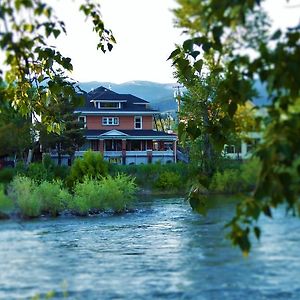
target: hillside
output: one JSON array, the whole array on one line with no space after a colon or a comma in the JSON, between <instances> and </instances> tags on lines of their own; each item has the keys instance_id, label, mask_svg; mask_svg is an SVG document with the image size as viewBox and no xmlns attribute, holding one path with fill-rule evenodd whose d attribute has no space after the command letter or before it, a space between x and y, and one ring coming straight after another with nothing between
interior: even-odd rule
<instances>
[{"instance_id":1,"label":"hillside","mask_svg":"<svg viewBox=\"0 0 300 300\"><path fill-rule=\"evenodd\" d=\"M115 92L119 93L128 94L132 94L148 101L149 101L152 107L162 112L170 111L175 113L177 106L176 102L173 96L173 87L176 84L165 84L153 82L145 81L136 81L126 82L121 84L117 84L109 82L101 82L93 81L91 82L86 82L80 83L80 87L87 92L100 86L105 86L103 87L109 88Z\"/></svg>"},{"instance_id":2,"label":"hillside","mask_svg":"<svg viewBox=\"0 0 300 300\"><path fill-rule=\"evenodd\" d=\"M103 86L112 90L118 93L128 94L132 94L146 100L150 102L151 106L155 109L157 109L162 112L168 112L175 113L177 109L177 104L174 98L174 89L175 83L167 83L165 84L147 81L134 81L126 82L121 84L117 84L109 82L101 82L93 81L91 82L84 82L79 84L84 91L88 92L100 86ZM254 85L257 90L258 96L253 99L254 104L258 106L266 105L268 102L266 89L264 87L258 80Z\"/></svg>"}]
</instances>

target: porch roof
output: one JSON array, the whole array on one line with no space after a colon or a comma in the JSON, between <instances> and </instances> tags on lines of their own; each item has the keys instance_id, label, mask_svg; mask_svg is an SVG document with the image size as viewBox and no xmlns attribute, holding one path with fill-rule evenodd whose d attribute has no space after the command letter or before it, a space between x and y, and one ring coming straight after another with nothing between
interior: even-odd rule
<instances>
[{"instance_id":1,"label":"porch roof","mask_svg":"<svg viewBox=\"0 0 300 300\"><path fill-rule=\"evenodd\" d=\"M122 139L126 139L130 140L134 139L157 140L177 140L177 135L173 134L169 134L165 132L161 131L149 130L86 130L84 135L88 139L115 139L117 138Z\"/></svg>"}]
</instances>

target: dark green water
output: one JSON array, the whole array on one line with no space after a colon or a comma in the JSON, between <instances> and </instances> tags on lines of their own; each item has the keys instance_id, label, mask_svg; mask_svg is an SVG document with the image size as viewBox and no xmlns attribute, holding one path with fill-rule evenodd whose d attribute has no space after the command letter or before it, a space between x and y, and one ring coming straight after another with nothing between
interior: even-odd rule
<instances>
[{"instance_id":1,"label":"dark green water","mask_svg":"<svg viewBox=\"0 0 300 300\"><path fill-rule=\"evenodd\" d=\"M190 206L180 198L142 200L136 211L120 216L105 215L86 218L65 217L18 223L11 221L0 221L0 299L29 299L39 292L42 300L48 290L56 290L55 299L62 299L67 292L68 299L248 299L300 299L300 220L285 216L284 211L278 211L274 220L263 219L261 223L263 231L262 242L255 243L249 259L243 258L239 250L231 247L230 243L225 239L223 226L232 214L234 203L226 198L212 199L212 206L207 217L202 217L192 212Z\"/></svg>"}]
</instances>

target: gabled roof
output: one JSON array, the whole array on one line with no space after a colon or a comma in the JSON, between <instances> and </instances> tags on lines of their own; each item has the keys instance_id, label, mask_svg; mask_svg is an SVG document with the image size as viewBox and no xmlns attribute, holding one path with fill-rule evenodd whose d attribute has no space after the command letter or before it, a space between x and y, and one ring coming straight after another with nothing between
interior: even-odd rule
<instances>
[{"instance_id":1,"label":"gabled roof","mask_svg":"<svg viewBox=\"0 0 300 300\"><path fill-rule=\"evenodd\" d=\"M131 94L119 94L108 89L102 86L97 88L84 95L85 99L85 106L76 108L76 112L90 112L94 113L99 112L103 113L104 112L113 111L117 113L119 111L126 112L147 112L152 113L150 112L156 113L157 111L145 106L150 102L135 96ZM93 100L96 101L107 101L107 100L115 102L124 102L121 109L111 109L111 110L103 108L96 108L94 105Z\"/></svg>"}]
</instances>

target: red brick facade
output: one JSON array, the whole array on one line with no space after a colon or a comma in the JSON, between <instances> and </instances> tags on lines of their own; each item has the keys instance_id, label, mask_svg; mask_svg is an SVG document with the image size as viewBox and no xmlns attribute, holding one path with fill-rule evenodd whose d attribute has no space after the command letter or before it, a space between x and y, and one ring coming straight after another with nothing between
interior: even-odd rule
<instances>
[{"instance_id":1,"label":"red brick facade","mask_svg":"<svg viewBox=\"0 0 300 300\"><path fill-rule=\"evenodd\" d=\"M114 130L112 129L121 130L130 130L135 129L134 126L134 116L118 116L117 111L115 115L111 117L118 117L119 119L119 125L102 125L102 120L103 116L86 116L86 126L88 129L95 130ZM152 116L142 116L142 129L145 130L152 130L153 128Z\"/></svg>"}]
</instances>

